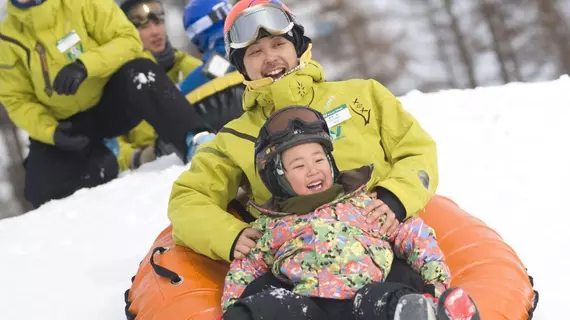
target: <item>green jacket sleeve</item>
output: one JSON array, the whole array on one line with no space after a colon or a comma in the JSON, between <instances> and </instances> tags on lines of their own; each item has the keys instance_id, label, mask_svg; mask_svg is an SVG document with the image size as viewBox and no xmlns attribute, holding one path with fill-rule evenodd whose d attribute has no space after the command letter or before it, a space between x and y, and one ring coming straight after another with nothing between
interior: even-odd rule
<instances>
[{"instance_id":1,"label":"green jacket sleeve","mask_svg":"<svg viewBox=\"0 0 570 320\"><path fill-rule=\"evenodd\" d=\"M121 172L129 169L131 164L132 157L137 148L130 143L124 136L119 136L117 139L119 146L119 154L118 159L119 168Z\"/></svg>"},{"instance_id":2,"label":"green jacket sleeve","mask_svg":"<svg viewBox=\"0 0 570 320\"><path fill-rule=\"evenodd\" d=\"M28 73L23 64L6 44L0 47L0 101L5 107L12 121L20 128L24 130L34 139L49 144L54 144L53 135L58 122L48 109L36 99L32 83Z\"/></svg>"},{"instance_id":3,"label":"green jacket sleeve","mask_svg":"<svg viewBox=\"0 0 570 320\"><path fill-rule=\"evenodd\" d=\"M114 73L121 66L125 63L133 59L141 54L143 47L137 30L134 26L127 18L118 5L111 0L99 0L95 1L85 1L85 7L83 10L83 15L89 35L98 42L100 46L82 54L80 59L86 67L89 77L106 77Z\"/></svg>"},{"instance_id":4,"label":"green jacket sleeve","mask_svg":"<svg viewBox=\"0 0 570 320\"><path fill-rule=\"evenodd\" d=\"M218 134L215 139L202 145L194 156L189 170L183 173L174 183L170 198L168 210L168 216L173 226L173 235L176 240L196 251L213 259L229 261L231 248L237 236L248 225L229 214L225 209L232 198L236 195L243 172L223 150L223 142Z\"/></svg>"},{"instance_id":5,"label":"green jacket sleeve","mask_svg":"<svg viewBox=\"0 0 570 320\"><path fill-rule=\"evenodd\" d=\"M392 169L386 178L381 180L377 185L390 191L400 200L404 207L407 216L413 216L424 207L434 194L438 184L438 170L436 144L429 134L423 129L415 118L403 108L400 101L387 89L375 80L370 81L375 102L375 117L380 129L381 143L388 161L392 165Z\"/></svg>"}]
</instances>

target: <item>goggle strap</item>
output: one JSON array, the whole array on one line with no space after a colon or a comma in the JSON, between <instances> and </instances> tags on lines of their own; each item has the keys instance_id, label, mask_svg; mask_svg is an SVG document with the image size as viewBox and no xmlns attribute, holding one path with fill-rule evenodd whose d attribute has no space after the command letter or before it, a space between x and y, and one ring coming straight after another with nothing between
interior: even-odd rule
<instances>
[{"instance_id":1,"label":"goggle strap","mask_svg":"<svg viewBox=\"0 0 570 320\"><path fill-rule=\"evenodd\" d=\"M186 32L189 38L192 39L198 34L202 32L216 23L220 21L224 21L228 14L231 9L230 5L227 3L219 3L211 9L213 9L208 15L204 16L189 26L186 30Z\"/></svg>"}]
</instances>

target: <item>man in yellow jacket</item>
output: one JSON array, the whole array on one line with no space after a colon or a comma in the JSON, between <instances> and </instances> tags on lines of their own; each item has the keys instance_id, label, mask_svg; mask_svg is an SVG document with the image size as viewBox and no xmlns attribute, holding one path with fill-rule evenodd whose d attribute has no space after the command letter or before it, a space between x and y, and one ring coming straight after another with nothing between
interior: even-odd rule
<instances>
[{"instance_id":1,"label":"man in yellow jacket","mask_svg":"<svg viewBox=\"0 0 570 320\"><path fill-rule=\"evenodd\" d=\"M143 49L137 30L126 17L117 4L110 0L10 0L6 7L7 15L0 25L0 101L6 108L13 122L30 135L29 155L26 160L25 197L36 207L50 200L68 196L80 188L96 186L115 178L119 172L116 159L104 144L102 140L126 134L143 120L148 121L163 140L173 145L180 158L186 161L203 139L212 136L194 108L169 79L161 67L150 59L139 58Z\"/></svg>"},{"instance_id":2,"label":"man in yellow jacket","mask_svg":"<svg viewBox=\"0 0 570 320\"><path fill-rule=\"evenodd\" d=\"M166 73L169 79L178 84L191 72L202 64L201 60L193 57L187 53L173 48L168 38L165 23L165 11L162 3L157 0L127 0L121 4L121 8L131 22L137 29L143 45L143 56L154 61L160 65ZM155 160L160 151L155 148L157 144L157 134L147 121L143 121L127 134L120 137L115 141L106 141L108 145L116 143L115 149L118 154L119 170L135 169L147 162Z\"/></svg>"},{"instance_id":3,"label":"man in yellow jacket","mask_svg":"<svg viewBox=\"0 0 570 320\"><path fill-rule=\"evenodd\" d=\"M278 0L249 0L238 2L226 18L225 26L227 51L231 62L245 77L246 90L243 96L244 114L221 129L215 138L201 146L193 158L191 167L175 181L170 198L168 214L173 226L173 235L177 242L211 258L227 261L247 255L260 235L243 221L226 212L227 205L236 195L240 186L245 186L251 200L261 205L271 197L254 168L254 145L258 132L270 114L283 107L293 105L311 106L325 115L334 142L334 156L341 171L369 164L374 164L373 176L368 185L370 191L386 204L384 212L370 213L376 219L385 213L388 217L382 231L390 233L404 217L417 214L432 197L438 184L438 173L435 143L412 116L404 110L398 99L377 81L356 79L337 82L325 82L322 67L315 61L311 60L310 39L305 36L303 27L296 22L290 10Z\"/></svg>"}]
</instances>

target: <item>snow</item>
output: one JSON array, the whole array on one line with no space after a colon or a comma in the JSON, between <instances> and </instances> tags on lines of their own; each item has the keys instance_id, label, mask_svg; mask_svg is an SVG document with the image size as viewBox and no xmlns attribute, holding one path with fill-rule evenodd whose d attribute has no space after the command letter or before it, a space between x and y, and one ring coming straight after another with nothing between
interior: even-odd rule
<instances>
[{"instance_id":1,"label":"snow","mask_svg":"<svg viewBox=\"0 0 570 320\"><path fill-rule=\"evenodd\" d=\"M139 73L133 78L133 82L137 85L137 90L141 90L143 84L146 84L155 82L155 74L152 72L150 70L146 76L144 73Z\"/></svg>"},{"instance_id":2,"label":"snow","mask_svg":"<svg viewBox=\"0 0 570 320\"><path fill-rule=\"evenodd\" d=\"M534 277L541 299L535 319L556 319L567 302L562 291L570 286L570 280L565 273L563 248L570 240L567 230L570 222L566 202L570 170L570 159L567 140L570 136L569 77L564 77L556 81L530 84L515 83L498 87L480 88L465 91L452 90L429 94L414 91L402 98L404 105L434 137L438 144L440 176L439 194L450 197L466 210L482 219L504 236L505 240L516 250ZM130 280L158 233L168 225L167 205L172 183L186 168L173 156L161 158L102 186L78 192L66 199L51 202L25 215L0 221L0 251L2 255L0 266L0 319L75 319L79 313L83 319L124 319L123 293L130 285Z\"/></svg>"}]
</instances>

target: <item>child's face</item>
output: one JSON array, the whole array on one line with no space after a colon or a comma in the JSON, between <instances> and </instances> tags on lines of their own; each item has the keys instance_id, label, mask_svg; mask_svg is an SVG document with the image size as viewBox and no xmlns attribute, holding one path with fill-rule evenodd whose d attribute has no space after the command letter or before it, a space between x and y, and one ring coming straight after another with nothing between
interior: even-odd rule
<instances>
[{"instance_id":1,"label":"child's face","mask_svg":"<svg viewBox=\"0 0 570 320\"><path fill-rule=\"evenodd\" d=\"M282 161L285 172L285 176L294 191L299 195L307 195L321 192L328 189L333 185L331 167L323 148L319 143L306 143L295 146L284 151L282 155Z\"/></svg>"}]
</instances>

